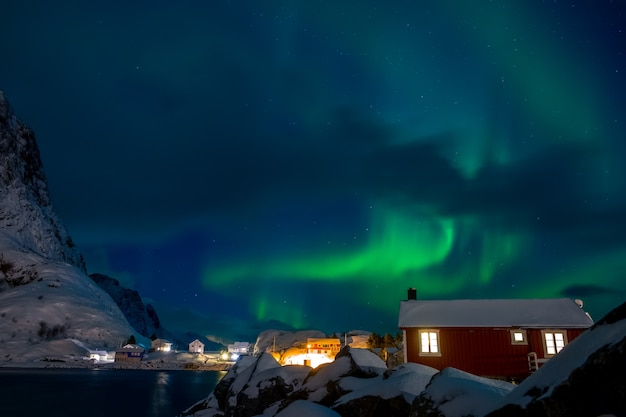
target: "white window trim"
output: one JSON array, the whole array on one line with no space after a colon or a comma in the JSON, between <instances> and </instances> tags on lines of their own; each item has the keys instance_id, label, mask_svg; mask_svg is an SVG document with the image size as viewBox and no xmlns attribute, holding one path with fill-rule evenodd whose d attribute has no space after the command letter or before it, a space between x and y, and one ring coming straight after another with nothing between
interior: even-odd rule
<instances>
[{"instance_id":1,"label":"white window trim","mask_svg":"<svg viewBox=\"0 0 626 417\"><path fill-rule=\"evenodd\" d=\"M548 348L546 338L546 334L561 334L563 337L563 348L568 345L567 331L558 329L545 329L541 331L541 334L544 352L544 357L549 358L553 357L561 351L559 349L556 353L552 354L553 353L548 353ZM555 350L556 348L556 342L555 344Z\"/></svg>"},{"instance_id":2,"label":"white window trim","mask_svg":"<svg viewBox=\"0 0 626 417\"><path fill-rule=\"evenodd\" d=\"M510 330L511 340L511 344L514 345L528 345L527 332L525 329L512 329ZM515 333L523 335L522 336L522 340L520 341L515 340Z\"/></svg>"},{"instance_id":3,"label":"white window trim","mask_svg":"<svg viewBox=\"0 0 626 417\"><path fill-rule=\"evenodd\" d=\"M438 357L442 356L441 351L441 346L439 333L439 329L419 329L418 334L418 352L419 356ZM422 333L428 333L429 335L432 333L436 334L437 348L437 352L422 352ZM430 350L430 345L429 348Z\"/></svg>"}]
</instances>

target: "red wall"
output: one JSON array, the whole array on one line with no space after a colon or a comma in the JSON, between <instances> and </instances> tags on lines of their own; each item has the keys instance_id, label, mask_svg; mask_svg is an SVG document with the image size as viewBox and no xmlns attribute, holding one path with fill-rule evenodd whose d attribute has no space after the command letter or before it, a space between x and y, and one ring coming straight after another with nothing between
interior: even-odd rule
<instances>
[{"instance_id":1,"label":"red wall","mask_svg":"<svg viewBox=\"0 0 626 417\"><path fill-rule=\"evenodd\" d=\"M407 328L406 333L407 361L423 364L440 370L446 367L453 367L476 375L492 377L522 379L530 375L527 356L529 352L536 352L539 359L544 357L544 351L541 333L539 329L527 329L527 345L512 345L511 340L510 329L506 328L497 329L485 328L445 328L439 329L439 340L441 356L419 356L418 328ZM568 330L568 343L581 333L582 329Z\"/></svg>"}]
</instances>

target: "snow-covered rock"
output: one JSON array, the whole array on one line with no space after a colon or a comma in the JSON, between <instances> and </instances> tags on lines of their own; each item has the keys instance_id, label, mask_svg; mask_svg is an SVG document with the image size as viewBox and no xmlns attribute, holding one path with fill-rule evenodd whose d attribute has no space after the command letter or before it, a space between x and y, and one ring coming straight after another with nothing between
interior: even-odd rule
<instances>
[{"instance_id":1,"label":"snow-covered rock","mask_svg":"<svg viewBox=\"0 0 626 417\"><path fill-rule=\"evenodd\" d=\"M349 393L342 396L332 405L332 409L345 417L350 416L406 416L410 413L411 404L415 397L421 393L431 379L438 371L433 368L413 363L409 363L397 367L391 370L387 370L383 375L370 379L363 379L352 377L342 378L339 382L341 389Z\"/></svg>"},{"instance_id":2,"label":"snow-covered rock","mask_svg":"<svg viewBox=\"0 0 626 417\"><path fill-rule=\"evenodd\" d=\"M623 375L626 364L626 303L576 339L532 376L517 387L507 382L480 377L452 368L447 368L440 372L422 365L410 363L390 369L373 353L367 350L344 347L333 362L312 369L301 366L280 367L272 355L264 354L259 357L243 357L220 382L213 393L185 413L197 417L284 416L400 417L507 416L622 416L626 408L623 394L626 390Z\"/></svg>"},{"instance_id":3,"label":"snow-covered rock","mask_svg":"<svg viewBox=\"0 0 626 417\"><path fill-rule=\"evenodd\" d=\"M381 376L376 377L376 381L368 379L361 379L353 377L347 377L340 380L340 385L342 389L350 392L339 399L334 406L344 404L359 398L369 396L374 396L387 399L400 395L404 397L409 404L424 390L434 375L438 373L436 369L423 365L412 363L407 363L387 371Z\"/></svg>"},{"instance_id":4,"label":"snow-covered rock","mask_svg":"<svg viewBox=\"0 0 626 417\"><path fill-rule=\"evenodd\" d=\"M515 386L507 382L480 377L454 368L446 368L435 375L425 389L414 401L411 408L411 417L428 416L460 417L465 416L481 416L497 407L504 396L513 390Z\"/></svg>"},{"instance_id":5,"label":"snow-covered rock","mask_svg":"<svg viewBox=\"0 0 626 417\"><path fill-rule=\"evenodd\" d=\"M408 414L412 400L426 385L436 370L416 364L408 364L389 371L382 360L371 351L346 347L337 356L334 362L322 365L315 369L304 366L281 366L268 352L257 356L243 356L230 370L207 398L199 402L182 414L200 417L221 415L235 417L259 415L268 416L287 416L299 413L314 413L300 415L319 415L366 416L370 415L403 416Z\"/></svg>"},{"instance_id":6,"label":"snow-covered rock","mask_svg":"<svg viewBox=\"0 0 626 417\"><path fill-rule=\"evenodd\" d=\"M47 184L34 133L17 119L0 91L0 353L0 363L13 366L51 356L56 360L63 356L74 357L78 354L71 343L59 343L63 340L76 340L91 348L115 347L135 332L111 298L86 276L84 262L66 230L52 209ZM60 350L61 346L68 346L67 353Z\"/></svg>"},{"instance_id":7,"label":"snow-covered rock","mask_svg":"<svg viewBox=\"0 0 626 417\"><path fill-rule=\"evenodd\" d=\"M362 379L369 379L382 376L387 369L383 361L373 353L367 350L361 349L353 349L349 347L344 347L336 356L334 361L326 364L323 364L311 371L305 380L298 396L300 398L306 398L310 400L330 407L336 401L343 395L351 391L347 389L342 388L340 381L342 378L351 377Z\"/></svg>"},{"instance_id":8,"label":"snow-covered rock","mask_svg":"<svg viewBox=\"0 0 626 417\"><path fill-rule=\"evenodd\" d=\"M575 416L626 415L626 383L623 375L626 370L626 302L612 311L573 341L502 400L500 409L490 414L491 417L502 416L543 416L560 415Z\"/></svg>"},{"instance_id":9,"label":"snow-covered rock","mask_svg":"<svg viewBox=\"0 0 626 417\"><path fill-rule=\"evenodd\" d=\"M265 353L258 356L241 356L239 359L217 385L214 390L206 399L199 402L182 414L198 416L212 415L213 410L227 416L250 416L259 413L261 406L265 407L269 405L269 401L262 396L275 397L274 393L268 394L272 390L290 392L304 377L309 368L304 371L299 371L297 366L281 368L280 364L269 354Z\"/></svg>"},{"instance_id":10,"label":"snow-covered rock","mask_svg":"<svg viewBox=\"0 0 626 417\"><path fill-rule=\"evenodd\" d=\"M256 415L261 413L273 404L278 404L292 393L301 383L310 371L310 368L302 365L288 365L265 370L254 375L238 395L236 404L237 416L246 417Z\"/></svg>"}]
</instances>

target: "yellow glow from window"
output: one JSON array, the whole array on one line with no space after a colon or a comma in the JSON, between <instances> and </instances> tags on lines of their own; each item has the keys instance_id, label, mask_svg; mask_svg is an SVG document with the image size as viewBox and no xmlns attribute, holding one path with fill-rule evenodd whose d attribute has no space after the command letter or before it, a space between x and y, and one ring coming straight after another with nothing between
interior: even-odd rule
<instances>
[{"instance_id":1,"label":"yellow glow from window","mask_svg":"<svg viewBox=\"0 0 626 417\"><path fill-rule=\"evenodd\" d=\"M561 351L564 347L564 338L562 333L555 333L555 341L556 351L557 353Z\"/></svg>"},{"instance_id":2,"label":"yellow glow from window","mask_svg":"<svg viewBox=\"0 0 626 417\"><path fill-rule=\"evenodd\" d=\"M438 336L437 332L432 332L424 331L420 332L421 342L421 353L439 353L438 346Z\"/></svg>"},{"instance_id":3,"label":"yellow glow from window","mask_svg":"<svg viewBox=\"0 0 626 417\"><path fill-rule=\"evenodd\" d=\"M326 355L322 354L303 353L301 354L296 354L282 359L283 365L305 365L305 363L313 368L317 368L321 364L333 362L333 359Z\"/></svg>"},{"instance_id":4,"label":"yellow glow from window","mask_svg":"<svg viewBox=\"0 0 626 417\"><path fill-rule=\"evenodd\" d=\"M428 334L427 332L423 332L422 334L421 332L421 351L424 353L428 353L429 351L428 338Z\"/></svg>"},{"instance_id":5,"label":"yellow glow from window","mask_svg":"<svg viewBox=\"0 0 626 417\"><path fill-rule=\"evenodd\" d=\"M545 334L546 346L546 350L547 354L552 355L556 354L557 352L555 346L554 339L554 335L551 333L547 333Z\"/></svg>"}]
</instances>

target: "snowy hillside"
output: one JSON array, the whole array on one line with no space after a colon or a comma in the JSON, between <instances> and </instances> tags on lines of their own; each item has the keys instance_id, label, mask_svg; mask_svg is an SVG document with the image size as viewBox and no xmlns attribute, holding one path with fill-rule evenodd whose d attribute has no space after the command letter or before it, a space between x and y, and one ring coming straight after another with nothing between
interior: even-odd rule
<instances>
[{"instance_id":1,"label":"snowy hillside","mask_svg":"<svg viewBox=\"0 0 626 417\"><path fill-rule=\"evenodd\" d=\"M65 263L49 261L32 254L21 253L7 248L6 239L0 239L0 245L3 249L4 259L11 259L11 274L31 277L32 281L26 284L4 289L0 294L0 363L30 362L49 355L48 351L58 353L58 340L75 339L92 348L114 348L135 332L128 324L117 306L112 299L76 267Z\"/></svg>"},{"instance_id":2,"label":"snowy hillside","mask_svg":"<svg viewBox=\"0 0 626 417\"><path fill-rule=\"evenodd\" d=\"M114 347L135 333L111 298L86 276L84 262L64 227L53 211L34 133L17 119L0 91L0 363L29 361L59 352L64 345L68 355L84 351L81 342L88 347Z\"/></svg>"}]
</instances>

